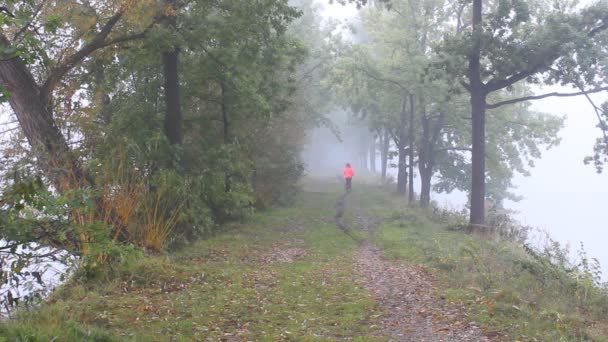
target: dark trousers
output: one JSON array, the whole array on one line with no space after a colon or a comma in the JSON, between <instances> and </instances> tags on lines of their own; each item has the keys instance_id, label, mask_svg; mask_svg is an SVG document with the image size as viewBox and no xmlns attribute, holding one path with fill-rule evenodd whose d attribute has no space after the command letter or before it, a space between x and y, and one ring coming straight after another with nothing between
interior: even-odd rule
<instances>
[{"instance_id":1,"label":"dark trousers","mask_svg":"<svg viewBox=\"0 0 608 342\"><path fill-rule=\"evenodd\" d=\"M345 187L346 185L346 190L351 190L352 186L352 178L345 178L346 183Z\"/></svg>"}]
</instances>

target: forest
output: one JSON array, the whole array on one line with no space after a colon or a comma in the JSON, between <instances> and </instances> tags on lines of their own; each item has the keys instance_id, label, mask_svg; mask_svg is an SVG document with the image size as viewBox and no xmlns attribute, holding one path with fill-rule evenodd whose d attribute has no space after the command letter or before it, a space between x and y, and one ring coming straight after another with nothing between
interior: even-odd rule
<instances>
[{"instance_id":1,"label":"forest","mask_svg":"<svg viewBox=\"0 0 608 342\"><path fill-rule=\"evenodd\" d=\"M579 340L605 341L608 335L608 287L602 282L599 263L581 251L576 262L555 240L536 247L526 241L532 228L515 222L503 203L522 199L512 181L517 175L529 176L543 152L558 145L565 118L532 110L532 101L549 98L585 97L597 123L596 144L581 152L581 162L601 173L608 160L608 102L601 103L594 95L608 92L608 0L337 0L343 6L357 6L359 20L341 22L322 16L331 0L6 0L0 7L0 282L0 328L0 341L94 340L274 340L345 339L410 341ZM466 210L457 212L440 207L432 196L457 191L468 194ZM354 191L345 193L340 174L346 161L355 166ZM424 298L412 302L386 288L425 288ZM169 325L139 321L128 310L156 317L171 316ZM416 316L386 308L383 302L409 308ZM171 305L178 300L199 311L183 312ZM342 148L341 155L328 155L334 148ZM543 92L543 86L567 90ZM404 270L394 260L410 263ZM323 309L320 302L337 303ZM369 299L366 290L381 298Z\"/></svg>"}]
</instances>

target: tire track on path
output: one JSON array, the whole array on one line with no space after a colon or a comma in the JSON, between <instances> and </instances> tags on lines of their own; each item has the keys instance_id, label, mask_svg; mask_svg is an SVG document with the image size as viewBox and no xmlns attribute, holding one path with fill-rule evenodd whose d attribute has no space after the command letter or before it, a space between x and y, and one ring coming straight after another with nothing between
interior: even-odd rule
<instances>
[{"instance_id":1,"label":"tire track on path","mask_svg":"<svg viewBox=\"0 0 608 342\"><path fill-rule=\"evenodd\" d=\"M467 317L465 307L456 305L448 304L434 296L436 281L431 273L423 267L390 261L384 258L382 251L373 245L372 241L377 231L380 220L364 213L360 204L359 194L350 192L341 196L336 205L336 225L347 234L360 243L354 255L356 281L373 294L374 298L385 313L381 318L382 326L380 333L391 341L439 342L444 341L492 341L483 335L481 329ZM358 226L368 234L367 239L362 241L354 238L344 220L347 210L353 212Z\"/></svg>"}]
</instances>

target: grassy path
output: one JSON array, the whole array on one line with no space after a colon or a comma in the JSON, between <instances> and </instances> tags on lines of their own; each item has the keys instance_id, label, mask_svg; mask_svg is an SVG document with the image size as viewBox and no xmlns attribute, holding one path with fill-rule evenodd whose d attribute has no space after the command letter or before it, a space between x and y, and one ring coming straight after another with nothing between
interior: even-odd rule
<instances>
[{"instance_id":1,"label":"grassy path","mask_svg":"<svg viewBox=\"0 0 608 342\"><path fill-rule=\"evenodd\" d=\"M387 259L382 250L374 245L381 231L380 227L384 218L370 213L372 205L362 206L361 203L372 191L360 191L351 193L341 199L337 209L344 212L343 216L350 214L353 218L350 225L359 230L366 236L353 256L356 262L356 271L359 283L372 294L384 314L381 317L381 333L392 341L432 342L449 341L490 341L482 333L479 327L467 317L465 308L453 304L449 305L436 297L436 280L426 267ZM379 202L380 206L386 208L387 203ZM349 234L349 227L341 226Z\"/></svg>"},{"instance_id":2,"label":"grassy path","mask_svg":"<svg viewBox=\"0 0 608 342\"><path fill-rule=\"evenodd\" d=\"M606 341L605 298L580 287L585 297L573 296L571 283L554 281L555 273L537 273L541 265L514 244L480 241L469 235L453 232L375 187L358 185L350 195L344 197L340 183L317 182L309 184L292 208L280 208L257 214L245 223L227 227L225 232L207 240L197 242L176 254L135 258L115 268L109 277L84 282L74 281L58 292L40 309L22 313L13 320L0 324L0 341L323 341L344 340L367 341L476 341L498 340L543 341Z\"/></svg>"},{"instance_id":3,"label":"grassy path","mask_svg":"<svg viewBox=\"0 0 608 342\"><path fill-rule=\"evenodd\" d=\"M334 208L338 186L319 192L305 192L294 208L281 208L257 215L249 222L208 240L199 242L174 255L136 260L115 275L114 279L103 285L75 284L56 294L49 304L32 313L22 315L16 323L3 326L0 331L9 340L65 340L200 341L228 341L321 340L350 339L366 341L385 340L378 335L381 312L370 293L356 283L352 256L357 246L356 242L335 227Z\"/></svg>"}]
</instances>

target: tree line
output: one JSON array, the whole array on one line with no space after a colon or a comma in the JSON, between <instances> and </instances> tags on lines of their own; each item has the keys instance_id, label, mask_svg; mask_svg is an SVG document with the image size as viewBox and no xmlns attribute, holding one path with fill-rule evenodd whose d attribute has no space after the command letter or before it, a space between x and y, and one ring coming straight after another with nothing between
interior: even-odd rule
<instances>
[{"instance_id":1,"label":"tree line","mask_svg":"<svg viewBox=\"0 0 608 342\"><path fill-rule=\"evenodd\" d=\"M471 194L470 225L475 230L485 230L485 200L517 199L510 182L516 172L526 174L543 149L558 144L562 119L531 111L529 101L550 96L584 96L606 90L604 70L608 5L602 0L583 7L574 1L438 0L349 1L363 8L357 44L342 41L331 24L323 26L313 1L161 0L68 1L8 0L0 13L0 83L4 103L17 125L4 145L1 213L4 237L12 241L45 241L104 259L104 253L94 253L91 242L104 236L112 242L129 242L156 251L168 242L180 244L213 232L220 224L247 216L253 209L292 201L305 168L299 158L310 128L330 124L324 114L339 105L346 106L370 128L369 146L363 149L375 163L376 149L380 150L383 176L392 155L398 158L397 192L414 201L413 174L420 175L420 204L429 205L431 191L465 190ZM593 103L602 134L589 161L600 169L606 160L606 106ZM572 85L572 93L532 94L531 84Z\"/></svg>"},{"instance_id":2,"label":"tree line","mask_svg":"<svg viewBox=\"0 0 608 342\"><path fill-rule=\"evenodd\" d=\"M554 97L586 96L597 116L599 137L590 157L585 158L585 163L594 163L600 173L606 158L606 104L595 103L590 94L608 91L605 70L606 43L608 23L608 4L602 0L580 6L577 1L510 1L392 0L388 1L350 1L360 6L369 5L362 13L362 23L358 28L364 38L342 51L337 67L333 70L331 86L342 101L367 122L382 146L381 157L384 164L389 144L395 145L398 156L397 193L405 194L409 182L409 199L413 202L412 177L416 166L421 181L420 202L423 207L429 204L431 190L444 191L458 189L468 192L470 201L470 226L473 231L486 232L485 213L487 198L500 205L504 199L518 199L510 190L514 172L527 174L543 148L550 148L559 142L557 134L563 123L561 118L535 112L530 109L530 100ZM573 88L570 92L533 93L532 89L539 85L557 85Z\"/></svg>"}]
</instances>

